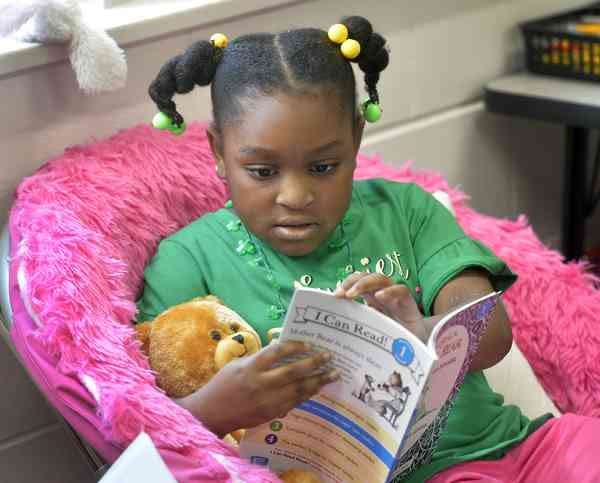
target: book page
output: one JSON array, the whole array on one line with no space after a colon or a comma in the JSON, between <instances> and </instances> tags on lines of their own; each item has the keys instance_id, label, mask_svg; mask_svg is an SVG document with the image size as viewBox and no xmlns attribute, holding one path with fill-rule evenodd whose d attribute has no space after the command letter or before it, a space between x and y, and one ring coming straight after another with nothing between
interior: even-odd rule
<instances>
[{"instance_id":1,"label":"book page","mask_svg":"<svg viewBox=\"0 0 600 483\"><path fill-rule=\"evenodd\" d=\"M473 356L476 352L481 338L486 328L492 312L498 301L499 293L492 293L452 312L442 319L435 328L430 339L430 346L436 353L438 358L432 368L417 406L412 426L392 477L403 478L419 466L427 463L430 459L440 434L443 430L454 399L467 373Z\"/></svg>"},{"instance_id":2,"label":"book page","mask_svg":"<svg viewBox=\"0 0 600 483\"><path fill-rule=\"evenodd\" d=\"M351 301L337 299L330 294L310 289L298 289L294 295L280 340L297 340L309 342L317 350L328 350L333 357L329 367L338 369L341 375L340 380L327 386L315 397L296 408L285 417L247 431L240 448L241 454L257 464L267 465L277 472L289 468L305 468L317 472L324 483L375 483L387 481L432 364L433 357L424 344L398 323L371 308Z\"/></svg>"}]
</instances>

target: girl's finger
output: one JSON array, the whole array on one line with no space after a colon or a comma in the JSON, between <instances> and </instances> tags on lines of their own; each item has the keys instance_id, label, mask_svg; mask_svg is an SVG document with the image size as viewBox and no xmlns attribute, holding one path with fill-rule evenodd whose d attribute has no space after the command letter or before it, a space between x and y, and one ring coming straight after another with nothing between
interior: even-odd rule
<instances>
[{"instance_id":1,"label":"girl's finger","mask_svg":"<svg viewBox=\"0 0 600 483\"><path fill-rule=\"evenodd\" d=\"M292 362L272 369L262 375L265 386L270 388L275 387L280 387L284 385L308 378L312 376L331 360L331 355L326 352L321 352L297 361Z\"/></svg>"},{"instance_id":2,"label":"girl's finger","mask_svg":"<svg viewBox=\"0 0 600 483\"><path fill-rule=\"evenodd\" d=\"M349 275L336 289L334 293L335 297L345 297L346 291L352 287L357 281L369 275L368 273L364 272L357 271Z\"/></svg>"},{"instance_id":3,"label":"girl's finger","mask_svg":"<svg viewBox=\"0 0 600 483\"><path fill-rule=\"evenodd\" d=\"M340 376L339 371L332 370L321 374L316 374L301 380L298 380L284 386L276 392L278 404L280 409L276 412L282 411L286 413L300 404L314 396L326 385L334 382L338 380Z\"/></svg>"},{"instance_id":4,"label":"girl's finger","mask_svg":"<svg viewBox=\"0 0 600 483\"><path fill-rule=\"evenodd\" d=\"M393 285L393 281L384 275L375 273L376 274L369 274L356 281L350 288L346 290L345 298L355 298L367 293L372 293L387 287Z\"/></svg>"},{"instance_id":5,"label":"girl's finger","mask_svg":"<svg viewBox=\"0 0 600 483\"><path fill-rule=\"evenodd\" d=\"M373 294L364 294L363 297L367 305L384 314L390 316L385 306L376 299Z\"/></svg>"},{"instance_id":6,"label":"girl's finger","mask_svg":"<svg viewBox=\"0 0 600 483\"><path fill-rule=\"evenodd\" d=\"M379 303L385 307L385 311L395 319L407 321L416 319L422 316L418 306L409 289L404 285L394 285L375 292L374 297Z\"/></svg>"},{"instance_id":7,"label":"girl's finger","mask_svg":"<svg viewBox=\"0 0 600 483\"><path fill-rule=\"evenodd\" d=\"M278 342L270 345L256 353L252 358L254 359L253 363L258 370L262 372L270 369L275 365L281 362L288 357L297 356L311 352L311 348L310 345L302 342L288 341L284 342Z\"/></svg>"}]
</instances>

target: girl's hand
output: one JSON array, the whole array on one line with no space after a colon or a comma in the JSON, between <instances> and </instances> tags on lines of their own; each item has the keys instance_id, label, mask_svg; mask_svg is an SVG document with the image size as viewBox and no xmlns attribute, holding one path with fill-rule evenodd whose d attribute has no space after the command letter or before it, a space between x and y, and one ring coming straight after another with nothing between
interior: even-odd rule
<instances>
[{"instance_id":1,"label":"girl's hand","mask_svg":"<svg viewBox=\"0 0 600 483\"><path fill-rule=\"evenodd\" d=\"M430 320L424 318L409 290L405 285L396 284L387 276L375 273L355 272L347 277L337 289L334 294L340 298L354 299L361 296L369 306L385 314L391 318L401 323L418 337L425 342L429 336L432 324L426 323Z\"/></svg>"},{"instance_id":2,"label":"girl's hand","mask_svg":"<svg viewBox=\"0 0 600 483\"><path fill-rule=\"evenodd\" d=\"M242 428L250 428L278 417L282 417L299 404L317 394L323 386L337 380L339 376L337 371L324 371L324 365L331 359L328 353L314 353L296 361L274 367L286 358L305 354L311 350L308 345L298 342L283 342L271 344L254 355L238 359L224 366L208 383L193 394L177 402L187 409L209 429L221 437L234 430Z\"/></svg>"}]
</instances>

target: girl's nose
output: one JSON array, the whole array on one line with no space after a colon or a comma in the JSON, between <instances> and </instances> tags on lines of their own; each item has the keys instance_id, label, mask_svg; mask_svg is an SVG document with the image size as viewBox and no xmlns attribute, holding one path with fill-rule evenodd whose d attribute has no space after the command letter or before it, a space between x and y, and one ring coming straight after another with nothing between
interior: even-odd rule
<instances>
[{"instance_id":1,"label":"girl's nose","mask_svg":"<svg viewBox=\"0 0 600 483\"><path fill-rule=\"evenodd\" d=\"M301 177L293 176L287 176L281 180L276 200L277 204L284 206L292 210L301 210L307 208L314 200L314 196L312 184L307 180L301 179Z\"/></svg>"}]
</instances>

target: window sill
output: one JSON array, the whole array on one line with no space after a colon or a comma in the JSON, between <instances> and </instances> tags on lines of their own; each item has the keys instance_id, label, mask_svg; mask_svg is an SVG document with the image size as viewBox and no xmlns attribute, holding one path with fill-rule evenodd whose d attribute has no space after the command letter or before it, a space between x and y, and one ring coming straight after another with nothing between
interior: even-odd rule
<instances>
[{"instance_id":1,"label":"window sill","mask_svg":"<svg viewBox=\"0 0 600 483\"><path fill-rule=\"evenodd\" d=\"M99 19L96 24L102 26L121 47L137 42L188 29L195 28L233 18L251 14L289 4L299 3L299 0L176 0L162 1L136 0L108 8L103 8L92 4L82 5L85 17ZM68 52L64 45L49 45L21 43L4 37L0 42L0 78L26 69L68 59Z\"/></svg>"}]
</instances>

